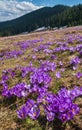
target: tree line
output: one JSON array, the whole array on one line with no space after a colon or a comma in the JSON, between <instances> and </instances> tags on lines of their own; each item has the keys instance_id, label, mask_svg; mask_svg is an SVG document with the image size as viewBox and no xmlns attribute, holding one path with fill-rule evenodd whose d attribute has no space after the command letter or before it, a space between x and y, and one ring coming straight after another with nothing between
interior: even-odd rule
<instances>
[{"instance_id":1,"label":"tree line","mask_svg":"<svg viewBox=\"0 0 82 130\"><path fill-rule=\"evenodd\" d=\"M80 5L73 6L71 7L63 5L57 5L53 7L45 7L32 12L22 16L13 20L8 21L4 22L0 22L0 36L6 36L19 34L23 32L30 32L36 30L36 29L44 26L47 27L49 26L51 28L56 27L67 26L71 26L82 25L82 4L78 4Z\"/></svg>"}]
</instances>

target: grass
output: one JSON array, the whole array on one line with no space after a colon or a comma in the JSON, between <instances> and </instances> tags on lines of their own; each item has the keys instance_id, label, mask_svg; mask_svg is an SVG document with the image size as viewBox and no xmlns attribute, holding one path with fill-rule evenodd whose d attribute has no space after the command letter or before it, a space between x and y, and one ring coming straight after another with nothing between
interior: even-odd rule
<instances>
[{"instance_id":1,"label":"grass","mask_svg":"<svg viewBox=\"0 0 82 130\"><path fill-rule=\"evenodd\" d=\"M19 100L19 99L14 97L11 99L3 98L1 94L2 86L0 86L1 90L0 91L0 130L82 130L82 104L82 97L79 97L76 102L81 106L80 109L80 115L76 116L74 120L66 124L62 124L59 120L55 119L54 121L49 123L46 119L43 112L36 122L28 117L24 120L22 120L18 119L17 114L16 116L17 103L20 108L21 104L25 103L26 99L22 98L24 99ZM58 65L59 61L62 61L64 65L63 66L65 69L65 71L60 73L62 75L61 79L57 80L55 76L55 72L51 73L50 71L50 73L53 79L50 85L50 90L52 90L54 94L55 93L63 86L64 86L69 89L72 88L73 88L74 85L82 86L82 77L79 81L74 75L75 73L79 71L82 72L82 62L78 67L78 69L74 71L69 68L69 62L71 58L78 55L77 51L72 54L71 55L68 51L59 53L61 52L55 54L57 58L58 59L50 59L50 54L48 55L42 52L44 51L38 52L33 52L34 47L32 48L27 48L27 49L24 54L20 56L17 58L11 58L6 60L0 61L0 79L1 81L2 71L10 68L14 68L17 66L27 66L31 60L33 64L36 68L37 67L39 66L39 62L40 60L47 61L45 60L50 60L56 63L57 64L57 68L56 71L60 71L60 68L62 68ZM57 47L56 42L60 42L66 40L71 34L74 38L74 36L78 35L82 36L82 30L79 28L82 28L81 26L79 27L75 27L59 30L52 31L40 32L33 33L22 35L13 36L0 38L0 52L4 51L19 49L19 47L15 46L14 43L16 42L28 40L41 39L42 37L43 41L44 42L39 42L34 46L36 47L37 45L37 48L40 44L44 44L48 42L53 42L54 44L50 46L51 51L52 50L56 47ZM18 76L14 78L16 79L11 79L9 82L9 87L11 87L17 83L17 82L21 82L25 80L27 83L28 81L28 79L27 78L23 79L22 80L20 76ZM71 42L69 46L76 46L77 44L81 44L82 42L78 43L79 42L74 41L72 45ZM36 60L32 59L32 55L36 55L37 59ZM18 69L17 74L20 73ZM29 55L30 53L30 57Z\"/></svg>"}]
</instances>

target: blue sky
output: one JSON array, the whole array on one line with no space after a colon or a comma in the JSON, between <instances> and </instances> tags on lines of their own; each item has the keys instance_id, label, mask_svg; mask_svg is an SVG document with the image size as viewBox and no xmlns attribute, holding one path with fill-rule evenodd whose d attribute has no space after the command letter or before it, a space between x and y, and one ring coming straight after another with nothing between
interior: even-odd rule
<instances>
[{"instance_id":1,"label":"blue sky","mask_svg":"<svg viewBox=\"0 0 82 130\"><path fill-rule=\"evenodd\" d=\"M0 22L9 20L14 19L30 12L34 10L36 10L45 6L54 6L58 4L62 4L71 6L76 5L80 3L82 4L82 0L0 0Z\"/></svg>"},{"instance_id":2,"label":"blue sky","mask_svg":"<svg viewBox=\"0 0 82 130\"><path fill-rule=\"evenodd\" d=\"M47 6L45 5L50 6L48 5L53 6L59 4L69 5L73 6L71 5L75 5L81 3L82 3L82 0L25 0L30 2L34 3L32 4ZM25 1L23 0L17 0L20 1Z\"/></svg>"}]
</instances>

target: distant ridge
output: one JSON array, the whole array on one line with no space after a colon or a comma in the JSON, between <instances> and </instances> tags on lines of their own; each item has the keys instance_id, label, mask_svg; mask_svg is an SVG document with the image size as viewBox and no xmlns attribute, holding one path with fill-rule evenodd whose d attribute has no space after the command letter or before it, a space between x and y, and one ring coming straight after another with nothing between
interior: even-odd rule
<instances>
[{"instance_id":1,"label":"distant ridge","mask_svg":"<svg viewBox=\"0 0 82 130\"><path fill-rule=\"evenodd\" d=\"M82 4L81 4L71 7L63 5L57 5L53 7L45 7L32 12L22 16L13 20L8 21L4 22L0 22L0 36L16 35L17 34L24 32L30 32L36 30L37 28L44 27L42 26L48 27L48 26L52 28L55 27L68 26L81 25L82 23Z\"/></svg>"}]
</instances>

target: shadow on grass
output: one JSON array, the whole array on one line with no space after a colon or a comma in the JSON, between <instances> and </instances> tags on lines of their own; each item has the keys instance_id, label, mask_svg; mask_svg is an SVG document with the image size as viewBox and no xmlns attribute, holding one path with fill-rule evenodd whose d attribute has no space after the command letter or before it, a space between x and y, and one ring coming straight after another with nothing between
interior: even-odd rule
<instances>
[{"instance_id":1,"label":"shadow on grass","mask_svg":"<svg viewBox=\"0 0 82 130\"><path fill-rule=\"evenodd\" d=\"M16 99L17 98L13 96L12 98L3 98L2 101L1 101L3 106L6 107L10 107L8 108L12 110L17 108L16 103L15 105Z\"/></svg>"},{"instance_id":2,"label":"shadow on grass","mask_svg":"<svg viewBox=\"0 0 82 130\"><path fill-rule=\"evenodd\" d=\"M71 122L70 126L71 124L71 129L76 130L82 130L82 128L79 127L77 123L76 124L72 122Z\"/></svg>"},{"instance_id":3,"label":"shadow on grass","mask_svg":"<svg viewBox=\"0 0 82 130\"><path fill-rule=\"evenodd\" d=\"M32 130L33 129L33 130L38 130L38 129L36 129L37 125L36 123L34 123L34 121L32 120L29 117L27 119L22 120L18 118L18 119L15 120L16 123L17 123L17 129L16 130ZM35 128L35 129L34 129Z\"/></svg>"},{"instance_id":4,"label":"shadow on grass","mask_svg":"<svg viewBox=\"0 0 82 130\"><path fill-rule=\"evenodd\" d=\"M45 116L41 116L38 118L38 122L42 130L65 130L66 126L67 125L62 125L62 122L60 120L56 119L54 121L48 122Z\"/></svg>"},{"instance_id":5,"label":"shadow on grass","mask_svg":"<svg viewBox=\"0 0 82 130\"><path fill-rule=\"evenodd\" d=\"M52 123L52 130L65 130L66 126L66 124L62 124L62 122L58 119L56 118Z\"/></svg>"},{"instance_id":6,"label":"shadow on grass","mask_svg":"<svg viewBox=\"0 0 82 130\"><path fill-rule=\"evenodd\" d=\"M23 127L24 129L25 130L82 130L82 128L79 127L77 123L76 124L71 121L68 123L69 127L69 129L66 123L62 123L59 119L55 119L55 120L50 122L48 121L47 120L45 116L41 116L36 120L38 121L32 120L28 117L26 122L26 119L24 120L17 119L16 122L18 125L16 126L18 126L16 130L22 130Z\"/></svg>"},{"instance_id":7,"label":"shadow on grass","mask_svg":"<svg viewBox=\"0 0 82 130\"><path fill-rule=\"evenodd\" d=\"M45 116L41 116L38 118L38 122L42 130L46 130L46 128L47 120Z\"/></svg>"}]
</instances>

